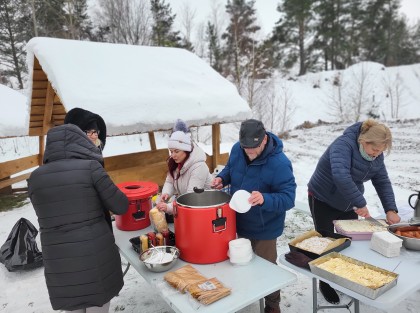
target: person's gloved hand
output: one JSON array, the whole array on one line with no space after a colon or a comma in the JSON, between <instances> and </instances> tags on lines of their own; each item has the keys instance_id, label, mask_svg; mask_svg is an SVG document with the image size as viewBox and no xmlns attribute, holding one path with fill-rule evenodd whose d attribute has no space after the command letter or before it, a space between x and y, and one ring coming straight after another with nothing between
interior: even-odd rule
<instances>
[{"instance_id":1,"label":"person's gloved hand","mask_svg":"<svg viewBox=\"0 0 420 313\"><path fill-rule=\"evenodd\" d=\"M311 258L300 252L294 251L288 252L290 253L285 254L285 259L289 262L296 266L308 269L310 269L310 267L308 263L314 259L311 259Z\"/></svg>"}]
</instances>

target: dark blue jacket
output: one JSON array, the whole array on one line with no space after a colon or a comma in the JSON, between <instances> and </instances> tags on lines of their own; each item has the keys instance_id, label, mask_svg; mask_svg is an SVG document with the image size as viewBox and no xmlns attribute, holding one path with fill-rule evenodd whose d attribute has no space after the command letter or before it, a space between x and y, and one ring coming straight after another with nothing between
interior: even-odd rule
<instances>
[{"instance_id":1,"label":"dark blue jacket","mask_svg":"<svg viewBox=\"0 0 420 313\"><path fill-rule=\"evenodd\" d=\"M253 206L247 213L237 213L237 232L240 237L251 239L267 240L276 238L282 234L283 230L286 211L294 207L296 184L291 163L282 150L283 146L282 142L278 137L271 133L267 132L268 140L265 148L261 155L248 165L246 155L238 142L233 147L227 164L218 176L222 178L224 185L230 185L231 194L240 189L248 190L248 192L257 191L262 192L265 202L261 205Z\"/></svg>"},{"instance_id":2,"label":"dark blue jacket","mask_svg":"<svg viewBox=\"0 0 420 313\"><path fill-rule=\"evenodd\" d=\"M316 169L309 182L308 186L309 192L313 193L314 197L341 211L346 211L351 210L355 207L360 208L364 207L367 203L363 195L364 191L363 183L367 181L371 180L385 210L397 210L393 191L384 162L384 155L382 154L372 161L367 161L360 155L358 139L362 122L358 122L347 128L342 135L337 138L327 149L321 157L317 165Z\"/></svg>"}]
</instances>

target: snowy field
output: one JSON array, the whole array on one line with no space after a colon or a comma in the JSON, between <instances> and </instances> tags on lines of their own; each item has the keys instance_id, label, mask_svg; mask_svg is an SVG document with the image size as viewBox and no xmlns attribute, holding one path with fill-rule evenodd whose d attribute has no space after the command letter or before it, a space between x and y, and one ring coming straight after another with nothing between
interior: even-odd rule
<instances>
[{"instance_id":1,"label":"snowy field","mask_svg":"<svg viewBox=\"0 0 420 313\"><path fill-rule=\"evenodd\" d=\"M405 219L409 218L412 211L408 210L407 200L409 195L420 189L419 161L420 139L418 135L420 127L420 120L387 123L391 128L394 138L394 146L390 155L386 157L386 164L395 191L397 203ZM284 140L285 152L292 161L298 187L296 201L306 203L306 185L313 171L320 156L331 141L343 131L348 124L344 125L325 125L309 129L295 130L290 133L290 139ZM0 266L0 284L4 287L0 297L0 312L15 313L25 312L42 313L54 312L51 308L45 283L42 268L25 272L8 272L4 266ZM132 267L125 277L125 284L119 296L113 299L111 303L111 312L137 313L169 313L173 312L160 296L157 291L149 286ZM306 313L312 310L311 279L299 273L297 282L283 289L281 294L282 298L281 305L282 312L297 313ZM307 214L291 210L287 216L285 229L283 235L278 238L278 254L288 252L288 244L290 240L313 227L312 220ZM36 216L30 202L26 206L7 212L1 212L0 217L2 224L0 231L0 244L5 241L15 222L21 217L27 218L39 229ZM416 291L406 299L389 310L389 312L414 313L420 313L420 291ZM379 201L371 184L366 184L366 197L368 201L368 206L373 216L379 217L383 212ZM385 312L361 303L361 313L376 313ZM257 302L239 311L241 313L248 313L259 312L259 307ZM322 310L322 312L350 312L346 309ZM347 303L349 298L341 294L342 303ZM223 144L224 149L228 149L231 144ZM321 295L321 304L328 304L324 301Z\"/></svg>"}]
</instances>

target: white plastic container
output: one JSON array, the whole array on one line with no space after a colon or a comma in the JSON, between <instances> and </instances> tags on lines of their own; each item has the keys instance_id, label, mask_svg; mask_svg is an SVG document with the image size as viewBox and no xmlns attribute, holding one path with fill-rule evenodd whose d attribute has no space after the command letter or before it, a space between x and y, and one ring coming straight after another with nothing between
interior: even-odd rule
<instances>
[{"instance_id":1,"label":"white plastic container","mask_svg":"<svg viewBox=\"0 0 420 313\"><path fill-rule=\"evenodd\" d=\"M375 251L387 257L394 257L399 256L402 245L403 240L393 235L386 231L381 232L373 232L370 243L370 248Z\"/></svg>"}]
</instances>

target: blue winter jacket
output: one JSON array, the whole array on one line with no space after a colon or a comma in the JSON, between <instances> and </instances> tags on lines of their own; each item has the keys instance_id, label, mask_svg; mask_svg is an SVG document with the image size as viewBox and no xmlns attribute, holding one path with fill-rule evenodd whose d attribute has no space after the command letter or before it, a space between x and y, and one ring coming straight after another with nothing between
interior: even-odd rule
<instances>
[{"instance_id":1,"label":"blue winter jacket","mask_svg":"<svg viewBox=\"0 0 420 313\"><path fill-rule=\"evenodd\" d=\"M344 211L352 210L353 207L360 208L364 207L367 203L363 195L364 191L364 182L371 180L385 210L397 210L395 200L393 189L384 163L384 155L382 154L372 161L367 161L360 155L358 139L362 123L358 122L347 128L342 135L337 138L327 149L321 157L313 174L308 184L309 191L316 198L326 203L337 210Z\"/></svg>"},{"instance_id":2,"label":"blue winter jacket","mask_svg":"<svg viewBox=\"0 0 420 313\"><path fill-rule=\"evenodd\" d=\"M233 147L227 164L218 176L222 178L224 185L230 185L231 194L240 189L248 190L248 192L257 191L262 192L264 199L264 204L253 206L247 213L237 213L237 232L240 237L251 239L267 240L276 238L282 234L283 230L286 211L294 207L296 184L291 163L282 150L283 146L282 142L278 137L271 133L267 132L268 140L265 148L260 156L248 165L246 155L238 142Z\"/></svg>"}]
</instances>

